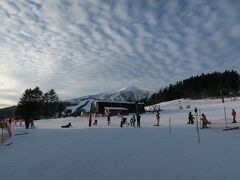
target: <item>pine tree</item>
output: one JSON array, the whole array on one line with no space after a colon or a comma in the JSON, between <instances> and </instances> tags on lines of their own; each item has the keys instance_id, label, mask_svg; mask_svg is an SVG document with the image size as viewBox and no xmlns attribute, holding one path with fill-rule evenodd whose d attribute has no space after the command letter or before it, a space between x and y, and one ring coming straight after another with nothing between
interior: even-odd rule
<instances>
[{"instance_id":1,"label":"pine tree","mask_svg":"<svg viewBox=\"0 0 240 180\"><path fill-rule=\"evenodd\" d=\"M162 88L160 89L158 93L153 94L150 98L147 103L149 105L171 100L181 98L190 98L195 99L211 97L221 97L224 103L224 96L226 96L231 95L229 94L235 95L239 92L240 88L240 78L239 74L235 71L227 71L227 69L224 73L216 72L206 74L202 73L201 75L194 76L179 82L173 85L171 83L168 87Z\"/></svg>"},{"instance_id":2,"label":"pine tree","mask_svg":"<svg viewBox=\"0 0 240 180\"><path fill-rule=\"evenodd\" d=\"M26 89L19 101L15 112L16 116L17 116L24 119L25 121L26 128L30 127L29 126L29 120L32 119L39 119L42 113L42 104L43 100L42 98L43 92L38 88L40 87L37 87L33 89Z\"/></svg>"},{"instance_id":3,"label":"pine tree","mask_svg":"<svg viewBox=\"0 0 240 180\"><path fill-rule=\"evenodd\" d=\"M46 118L50 118L55 116L56 115L58 111L58 107L60 103L59 100L59 99L56 93L52 88L51 90L44 94L43 99L43 109L44 115Z\"/></svg>"}]
</instances>

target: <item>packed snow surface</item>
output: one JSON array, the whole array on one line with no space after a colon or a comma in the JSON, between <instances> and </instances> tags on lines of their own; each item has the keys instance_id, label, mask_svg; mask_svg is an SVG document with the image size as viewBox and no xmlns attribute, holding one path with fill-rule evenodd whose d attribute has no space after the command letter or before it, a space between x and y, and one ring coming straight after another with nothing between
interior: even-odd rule
<instances>
[{"instance_id":1,"label":"packed snow surface","mask_svg":"<svg viewBox=\"0 0 240 180\"><path fill-rule=\"evenodd\" d=\"M228 180L239 179L240 130L222 131L225 126L224 106L226 110L226 116L227 126L231 126L231 111L233 107L239 115L240 111L240 99L233 101L228 98L224 104L219 100L186 100L182 99L160 104L162 111L160 112L161 118L159 127L154 126L156 113L148 113L141 115L141 128L133 127L126 125L120 129L120 117L111 117L111 125L107 126L107 117L96 117L98 120L98 126L88 127L88 117L67 118L35 121L36 129L26 129L18 127L12 127L14 134L21 134L13 137L5 144L0 146L0 180L7 180L109 180L157 180L161 179L166 180L201 180L205 179L218 180ZM200 143L198 142L196 124L190 125L187 124L188 113L196 107L198 108L199 113L204 113L211 122L208 129L200 129ZM74 127L64 129L60 127L69 123L70 121ZM186 104L190 105L192 109L185 109ZM180 103L183 109L178 109ZM127 116L129 122L131 115ZM240 122L240 118L236 119Z\"/></svg>"}]
</instances>

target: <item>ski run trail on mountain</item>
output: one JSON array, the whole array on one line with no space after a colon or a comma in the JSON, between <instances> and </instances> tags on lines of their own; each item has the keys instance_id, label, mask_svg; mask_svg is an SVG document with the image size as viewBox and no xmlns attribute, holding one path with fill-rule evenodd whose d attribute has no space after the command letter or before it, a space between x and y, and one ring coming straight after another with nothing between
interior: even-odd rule
<instances>
[{"instance_id":1,"label":"ski run trail on mountain","mask_svg":"<svg viewBox=\"0 0 240 180\"><path fill-rule=\"evenodd\" d=\"M183 99L161 104L160 121L159 128L152 125L157 122L155 117L156 113L146 113L141 115L141 128L136 128L126 125L120 128L120 117L111 117L112 124L107 126L107 117L96 117L98 120L98 126L88 127L88 117L73 117L58 119L43 120L35 121L35 129L26 129L19 127L12 127L13 133L18 135L13 137L7 142L0 146L0 179L3 180L118 180L176 180L201 180L205 179L216 180L228 180L239 179L240 149L240 130L223 131L226 125L225 123L224 106L226 109L226 115L228 126L231 126L231 111L233 107L237 113L237 121L240 122L240 99L233 101L227 98L224 104L219 100L184 100ZM194 107L199 108L200 113L204 113L212 124L208 125L210 129L200 129L199 133L200 141L199 144L196 128L196 123L192 125L187 124L189 111L193 112ZM73 128L59 128L67 123L72 122ZM185 109L186 104L190 105L192 109ZM180 103L184 108L180 110L178 107ZM126 116L129 122L131 115Z\"/></svg>"}]
</instances>

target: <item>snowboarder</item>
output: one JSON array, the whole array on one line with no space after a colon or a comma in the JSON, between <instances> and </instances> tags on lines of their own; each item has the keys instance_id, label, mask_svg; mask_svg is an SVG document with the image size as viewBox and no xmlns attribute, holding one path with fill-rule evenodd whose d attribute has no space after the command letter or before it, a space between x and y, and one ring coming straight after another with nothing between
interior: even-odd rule
<instances>
[{"instance_id":1,"label":"snowboarder","mask_svg":"<svg viewBox=\"0 0 240 180\"><path fill-rule=\"evenodd\" d=\"M231 115L233 116L233 122L231 123L237 123L236 118L236 112L233 108L232 110L232 111Z\"/></svg>"},{"instance_id":2,"label":"snowboarder","mask_svg":"<svg viewBox=\"0 0 240 180\"><path fill-rule=\"evenodd\" d=\"M189 120L187 124L194 124L194 118L191 112L189 112L188 118Z\"/></svg>"},{"instance_id":3,"label":"snowboarder","mask_svg":"<svg viewBox=\"0 0 240 180\"><path fill-rule=\"evenodd\" d=\"M153 124L156 126L159 126L160 124L160 113L158 111L156 115L157 124Z\"/></svg>"},{"instance_id":4,"label":"snowboarder","mask_svg":"<svg viewBox=\"0 0 240 180\"><path fill-rule=\"evenodd\" d=\"M140 127L140 121L141 117L139 113L136 114L137 120L137 127Z\"/></svg>"},{"instance_id":5,"label":"snowboarder","mask_svg":"<svg viewBox=\"0 0 240 180\"><path fill-rule=\"evenodd\" d=\"M209 123L204 113L202 115L201 121L202 119L202 128L208 128L207 125L208 123L209 125Z\"/></svg>"},{"instance_id":6,"label":"snowboarder","mask_svg":"<svg viewBox=\"0 0 240 180\"><path fill-rule=\"evenodd\" d=\"M68 128L72 127L71 123L70 121L67 125L63 126L60 127L64 128Z\"/></svg>"}]
</instances>

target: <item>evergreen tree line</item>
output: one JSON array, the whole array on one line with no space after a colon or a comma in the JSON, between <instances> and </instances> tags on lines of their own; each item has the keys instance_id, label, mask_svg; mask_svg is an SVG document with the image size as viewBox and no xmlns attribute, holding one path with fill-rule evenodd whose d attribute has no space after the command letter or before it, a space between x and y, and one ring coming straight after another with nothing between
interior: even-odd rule
<instances>
[{"instance_id":1,"label":"evergreen tree line","mask_svg":"<svg viewBox=\"0 0 240 180\"><path fill-rule=\"evenodd\" d=\"M64 109L65 108L63 104L59 99L58 95L56 93L53 89L45 93L42 92L39 87L37 87L33 89L26 89L17 105L15 112L15 117L18 118L22 118L26 121L39 119L42 117L47 118L51 118L61 114Z\"/></svg>"},{"instance_id":2,"label":"evergreen tree line","mask_svg":"<svg viewBox=\"0 0 240 180\"><path fill-rule=\"evenodd\" d=\"M147 106L148 105L156 104L161 102L168 101L176 99L183 98L197 99L213 97L234 96L238 94L239 93L240 85L240 75L235 71L227 71L223 72L224 73L216 72L205 74L189 77L191 78L181 81L180 81L173 85L171 84L168 86L159 90L159 92L155 93L151 96L147 102Z\"/></svg>"}]
</instances>

